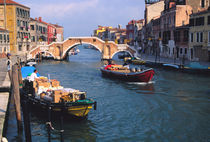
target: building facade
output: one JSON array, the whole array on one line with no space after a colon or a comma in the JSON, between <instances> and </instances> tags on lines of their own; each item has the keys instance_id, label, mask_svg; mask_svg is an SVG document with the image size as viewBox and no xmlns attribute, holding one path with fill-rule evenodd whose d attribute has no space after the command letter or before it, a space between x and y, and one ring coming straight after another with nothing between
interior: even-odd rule
<instances>
[{"instance_id":1,"label":"building facade","mask_svg":"<svg viewBox=\"0 0 210 142\"><path fill-rule=\"evenodd\" d=\"M21 55L19 54L24 54L29 50L30 44L30 33L29 28L30 12L30 8L26 6L20 4L11 0L6 0L6 9L4 9L4 0L0 0L0 28L3 28L8 30L9 31L10 43L10 49L11 53Z\"/></svg>"},{"instance_id":2,"label":"building facade","mask_svg":"<svg viewBox=\"0 0 210 142\"><path fill-rule=\"evenodd\" d=\"M53 43L51 42L56 42L56 37L57 39L56 34L56 27L52 24L48 23L47 31L48 35L48 44Z\"/></svg>"},{"instance_id":3,"label":"building facade","mask_svg":"<svg viewBox=\"0 0 210 142\"><path fill-rule=\"evenodd\" d=\"M128 23L126 26L126 37L128 41L128 44L132 46L134 46L135 34L135 30L137 23L137 21L136 20L132 20L129 22Z\"/></svg>"},{"instance_id":4,"label":"building facade","mask_svg":"<svg viewBox=\"0 0 210 142\"><path fill-rule=\"evenodd\" d=\"M101 39L102 39L102 38L104 34L102 33L109 29L113 29L112 28L111 26L107 27L108 26L102 26L100 24L96 30L94 30L94 34L93 35Z\"/></svg>"},{"instance_id":5,"label":"building facade","mask_svg":"<svg viewBox=\"0 0 210 142\"><path fill-rule=\"evenodd\" d=\"M140 32L144 26L145 22L145 20L143 19L136 21L134 29L134 46L137 50L137 48L141 48L141 32Z\"/></svg>"},{"instance_id":6,"label":"building facade","mask_svg":"<svg viewBox=\"0 0 210 142\"><path fill-rule=\"evenodd\" d=\"M46 45L48 43L47 38L47 24L44 22L43 22L41 17L37 18L34 18L36 19L30 18L30 22L29 24L30 28L31 42L31 48L41 45Z\"/></svg>"},{"instance_id":7,"label":"building facade","mask_svg":"<svg viewBox=\"0 0 210 142\"><path fill-rule=\"evenodd\" d=\"M183 54L182 50L186 50L188 41L188 32L186 28L185 28L189 23L189 15L192 14L192 7L188 5L177 5L173 2L168 2L171 4L166 3L164 4L169 5L169 7L165 6L166 9L161 13L160 22L161 20L160 33L160 38L162 39L162 43L160 51L161 56L173 58L180 58L179 54L181 54L183 56L188 56ZM186 35L185 40L183 35Z\"/></svg>"},{"instance_id":8,"label":"building facade","mask_svg":"<svg viewBox=\"0 0 210 142\"><path fill-rule=\"evenodd\" d=\"M0 28L0 53L5 53L5 54L10 52L10 44L9 31L4 29Z\"/></svg>"},{"instance_id":9,"label":"building facade","mask_svg":"<svg viewBox=\"0 0 210 142\"><path fill-rule=\"evenodd\" d=\"M155 40L153 36L154 35L152 30L153 26L152 20L155 18L160 16L162 11L164 10L164 0L146 0L145 3L145 15L144 13L145 24L143 28L139 32L141 38L141 42L139 43L142 49L143 53L152 54L151 52L153 51L153 41Z\"/></svg>"},{"instance_id":10,"label":"building facade","mask_svg":"<svg viewBox=\"0 0 210 142\"><path fill-rule=\"evenodd\" d=\"M64 39L63 32L64 34L64 28L63 27L58 25L59 24L54 24L54 25L56 28L56 41L58 42L62 42Z\"/></svg>"},{"instance_id":11,"label":"building facade","mask_svg":"<svg viewBox=\"0 0 210 142\"><path fill-rule=\"evenodd\" d=\"M201 61L210 61L210 7L209 9L204 11L193 14L190 16L190 20L189 39L189 43L190 55L189 53L190 60Z\"/></svg>"}]
</instances>

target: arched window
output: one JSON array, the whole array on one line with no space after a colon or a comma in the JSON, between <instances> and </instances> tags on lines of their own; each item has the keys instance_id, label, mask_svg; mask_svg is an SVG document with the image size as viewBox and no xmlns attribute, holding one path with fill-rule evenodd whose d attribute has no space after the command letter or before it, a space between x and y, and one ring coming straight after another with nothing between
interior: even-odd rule
<instances>
[{"instance_id":1,"label":"arched window","mask_svg":"<svg viewBox=\"0 0 210 142\"><path fill-rule=\"evenodd\" d=\"M205 0L201 0L201 7L204 8L205 6Z\"/></svg>"}]
</instances>

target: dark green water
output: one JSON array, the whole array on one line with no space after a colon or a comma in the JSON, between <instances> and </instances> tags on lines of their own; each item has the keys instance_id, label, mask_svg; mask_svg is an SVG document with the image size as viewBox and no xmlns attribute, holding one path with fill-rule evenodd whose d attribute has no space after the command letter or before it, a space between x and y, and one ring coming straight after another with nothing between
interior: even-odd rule
<instances>
[{"instance_id":1,"label":"dark green water","mask_svg":"<svg viewBox=\"0 0 210 142\"><path fill-rule=\"evenodd\" d=\"M64 125L64 137L66 142L72 141L73 142L115 141L146 142L210 142L210 78L208 77L179 73L171 71L167 71L159 69L155 69L156 74L153 80L150 84L132 83L122 82L118 80L112 80L107 78L103 78L99 69L102 65L100 61L100 53L95 50L81 48L79 54L75 56L71 56L69 62L57 62L59 61L44 62L38 65L37 68L40 74L46 76L50 73L50 77L59 80L64 87L69 87L85 91L87 91L88 97L97 101L97 111L91 110L87 119L88 120L79 121L65 120ZM31 115L31 121L32 137L34 142L43 142L48 141L47 136L46 123L45 119L33 113ZM7 134L9 141L18 141L16 130L16 123L15 116L13 112L13 108L11 108L9 123ZM52 141L59 141L60 134L54 131L52 134ZM54 121L53 124L55 128L60 129L59 121Z\"/></svg>"}]
</instances>

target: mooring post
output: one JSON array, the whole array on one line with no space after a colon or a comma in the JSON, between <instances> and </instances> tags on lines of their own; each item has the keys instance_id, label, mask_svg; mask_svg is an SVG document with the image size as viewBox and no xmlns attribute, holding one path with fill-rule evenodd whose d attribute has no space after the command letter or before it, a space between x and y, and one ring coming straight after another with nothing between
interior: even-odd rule
<instances>
[{"instance_id":1,"label":"mooring post","mask_svg":"<svg viewBox=\"0 0 210 142\"><path fill-rule=\"evenodd\" d=\"M63 119L64 107L62 107L61 113L60 117L61 115L60 120L60 137L61 135L60 140L62 142L64 142L63 131L64 133L63 126Z\"/></svg>"},{"instance_id":2,"label":"mooring post","mask_svg":"<svg viewBox=\"0 0 210 142\"><path fill-rule=\"evenodd\" d=\"M48 106L48 121L47 125L48 131L48 142L51 142L51 106Z\"/></svg>"},{"instance_id":3,"label":"mooring post","mask_svg":"<svg viewBox=\"0 0 210 142\"><path fill-rule=\"evenodd\" d=\"M26 142L31 142L32 141L31 136L30 120L30 114L28 113L30 113L29 109L28 100L27 101L24 97L24 100L22 104L23 108L23 113L24 123L25 137Z\"/></svg>"},{"instance_id":4,"label":"mooring post","mask_svg":"<svg viewBox=\"0 0 210 142\"><path fill-rule=\"evenodd\" d=\"M22 88L23 83L21 70L20 59L18 61L18 80L20 88Z\"/></svg>"},{"instance_id":5,"label":"mooring post","mask_svg":"<svg viewBox=\"0 0 210 142\"><path fill-rule=\"evenodd\" d=\"M18 73L18 69L17 65L13 65L12 68L12 94L14 97L15 108L16 114L17 123L18 131L21 131L22 129L21 118L21 114L20 101L19 86Z\"/></svg>"}]
</instances>

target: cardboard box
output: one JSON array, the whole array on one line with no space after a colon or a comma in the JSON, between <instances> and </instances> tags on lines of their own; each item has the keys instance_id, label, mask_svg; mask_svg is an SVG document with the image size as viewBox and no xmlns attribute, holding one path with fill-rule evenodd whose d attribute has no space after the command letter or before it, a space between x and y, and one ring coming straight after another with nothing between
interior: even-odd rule
<instances>
[{"instance_id":1,"label":"cardboard box","mask_svg":"<svg viewBox=\"0 0 210 142\"><path fill-rule=\"evenodd\" d=\"M60 82L54 79L49 81L51 81L51 83L52 87L56 87L60 86Z\"/></svg>"},{"instance_id":2,"label":"cardboard box","mask_svg":"<svg viewBox=\"0 0 210 142\"><path fill-rule=\"evenodd\" d=\"M47 88L50 87L51 83L50 85L50 82L45 82L39 81L37 82L38 86L42 86Z\"/></svg>"},{"instance_id":3,"label":"cardboard box","mask_svg":"<svg viewBox=\"0 0 210 142\"><path fill-rule=\"evenodd\" d=\"M59 103L60 101L60 99L62 95L61 94L57 94L55 95L54 93L53 98L54 103Z\"/></svg>"}]
</instances>

